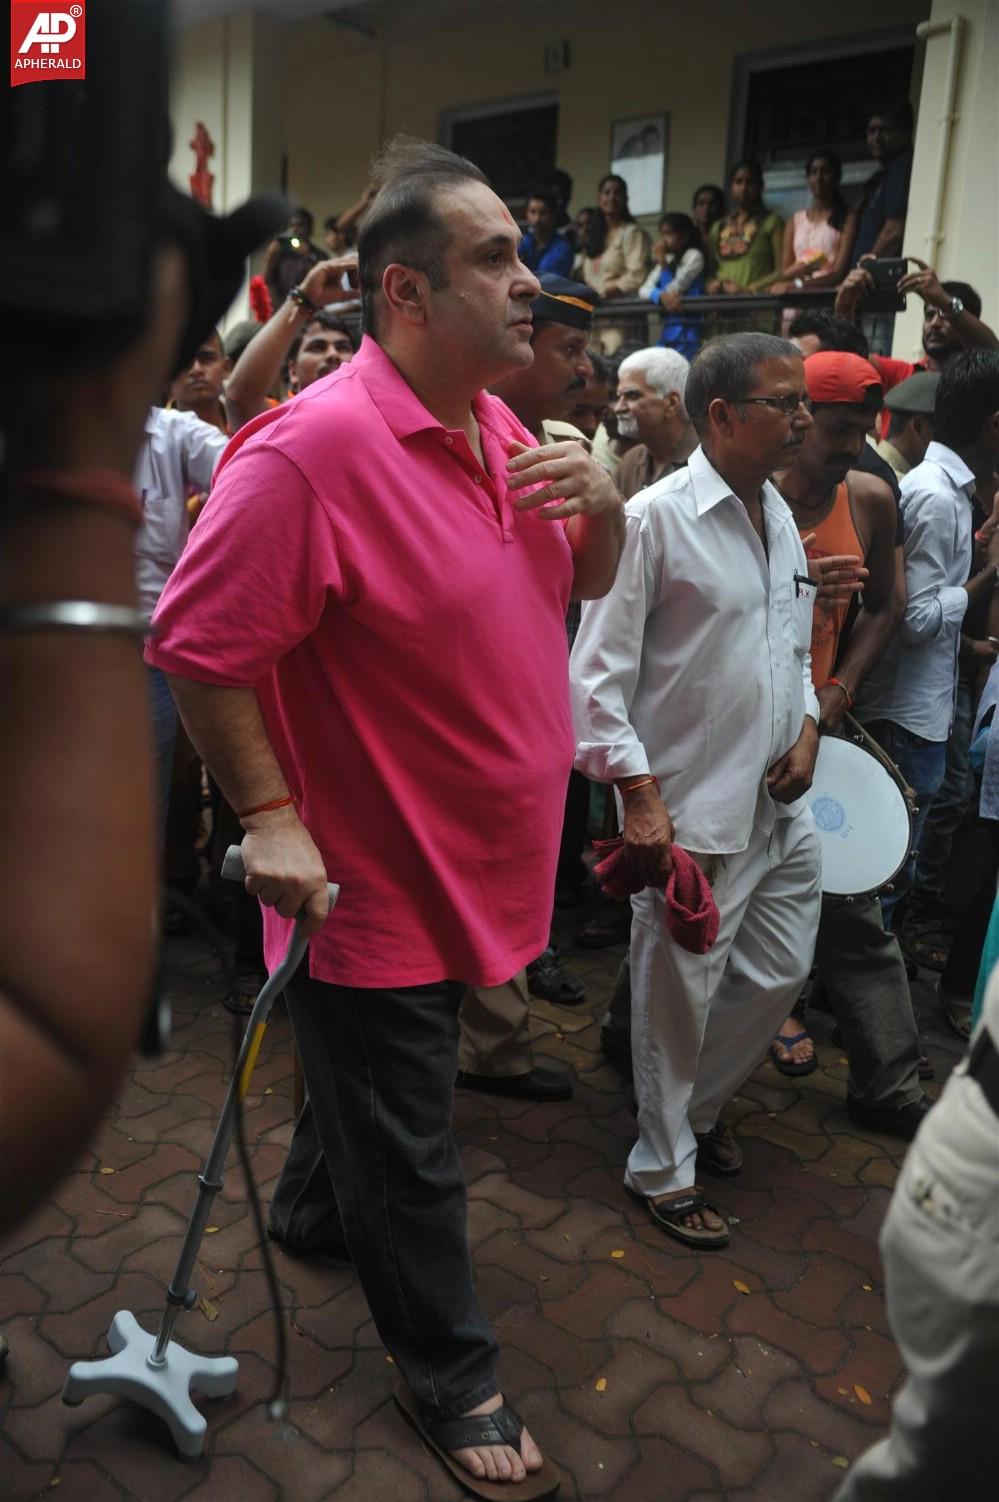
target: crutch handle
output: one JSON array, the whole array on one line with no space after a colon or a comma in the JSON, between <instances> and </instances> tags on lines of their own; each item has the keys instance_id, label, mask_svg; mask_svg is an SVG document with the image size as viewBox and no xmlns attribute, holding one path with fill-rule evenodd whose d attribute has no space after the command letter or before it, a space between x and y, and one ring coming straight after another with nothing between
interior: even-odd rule
<instances>
[{"instance_id":1,"label":"crutch handle","mask_svg":"<svg viewBox=\"0 0 999 1502\"><path fill-rule=\"evenodd\" d=\"M230 845L227 850L222 863L221 873L224 879L243 883L246 875L240 845ZM340 888L338 884L328 883L329 909L332 911L339 897Z\"/></svg>"}]
</instances>

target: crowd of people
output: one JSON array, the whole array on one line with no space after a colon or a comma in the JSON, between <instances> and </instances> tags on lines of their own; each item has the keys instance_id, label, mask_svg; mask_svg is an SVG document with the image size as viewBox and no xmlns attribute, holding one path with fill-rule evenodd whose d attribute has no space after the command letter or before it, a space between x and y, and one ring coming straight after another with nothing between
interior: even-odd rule
<instances>
[{"instance_id":1,"label":"crowd of people","mask_svg":"<svg viewBox=\"0 0 999 1502\"><path fill-rule=\"evenodd\" d=\"M136 470L140 604L154 624L146 655L166 878L191 865L204 761L222 840L241 837L247 884L235 918L237 986L226 1005L245 1012L301 913L311 953L286 995L308 1091L271 1209L270 1234L297 1252L350 1257L400 1377L399 1408L472 1493L553 1497L559 1478L496 1385L497 1342L475 1294L452 1109L454 1086L536 1100L568 1099L570 1077L534 1064L529 1033L530 995L572 1007L586 996L551 944L552 911L591 889L591 785L605 788L621 829L608 891L583 943L630 939L603 1032L607 1054L633 1082L637 1127L623 1182L665 1236L699 1251L727 1246L733 1232L700 1181L739 1173L743 1150L721 1113L766 1050L785 1074L816 1068L802 1000L833 1012L850 1066L845 1106L858 1124L919 1142L885 1250L900 1286L891 1310L911 1378L890 1439L844 1479L840 1502L937 1496L934 1477L966 1475L954 1393L980 1418L967 1374L987 1342L969 1310L988 1279L974 1212L966 1215L975 1279L949 1289L950 1363L930 1362L918 1324L927 1264L942 1273L964 1221L927 1212L921 1263L910 1227L940 1146L956 1201L985 1203L990 1147L973 1081L992 1090L999 993L991 992L971 1060L931 1113L906 961L945 971L940 994L950 1026L968 1038L999 863L992 802L974 891L955 912L948 877L979 803L971 766L989 767L999 637L999 346L973 289L919 264L899 285L925 303L922 361L875 354L859 316L872 279L863 257L902 253L912 113L888 106L872 115L868 138L879 168L855 210L844 202L836 153L816 151L806 167L812 203L787 224L766 208L758 163L737 163L725 197L711 184L662 220L655 248L633 218L622 178L603 178L595 206L570 217L571 183L560 173L529 197L523 232L475 166L438 147L402 140L387 148L363 200L326 222L326 256L301 208L266 254L270 319L206 338L148 418ZM914 795L912 855L888 891L823 895L819 837L806 800L822 737L842 735L852 715ZM838 286L834 312L790 314L784 336L763 328L712 338L687 305L700 294L791 290ZM595 348L597 305L639 296L664 309L659 345ZM343 884L334 922L326 926L328 878Z\"/></svg>"}]
</instances>

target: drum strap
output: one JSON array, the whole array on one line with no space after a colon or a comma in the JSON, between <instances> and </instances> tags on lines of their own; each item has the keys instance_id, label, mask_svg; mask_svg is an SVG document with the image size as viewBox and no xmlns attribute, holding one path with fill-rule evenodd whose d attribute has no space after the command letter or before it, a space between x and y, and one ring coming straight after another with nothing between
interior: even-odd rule
<instances>
[{"instance_id":1,"label":"drum strap","mask_svg":"<svg viewBox=\"0 0 999 1502\"><path fill-rule=\"evenodd\" d=\"M907 784L899 769L876 740L865 730L862 724L848 713L843 716L851 736L868 750L889 774L900 788L911 812L915 810L917 799L915 790Z\"/></svg>"},{"instance_id":2,"label":"drum strap","mask_svg":"<svg viewBox=\"0 0 999 1502\"><path fill-rule=\"evenodd\" d=\"M999 1117L999 1057L987 1026L983 1027L970 1054L967 1073L977 1080L994 1113Z\"/></svg>"}]
</instances>

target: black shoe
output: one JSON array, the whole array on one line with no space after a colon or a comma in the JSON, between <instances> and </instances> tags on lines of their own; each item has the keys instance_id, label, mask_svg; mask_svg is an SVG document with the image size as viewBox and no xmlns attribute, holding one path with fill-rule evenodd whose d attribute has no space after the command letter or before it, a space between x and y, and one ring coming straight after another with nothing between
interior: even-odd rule
<instances>
[{"instance_id":1,"label":"black shoe","mask_svg":"<svg viewBox=\"0 0 999 1502\"><path fill-rule=\"evenodd\" d=\"M305 1246L289 1240L281 1231L273 1219L269 1219L266 1228L268 1238L278 1244L291 1256L304 1259L330 1259L340 1263L350 1263L352 1260L344 1241L331 1241L310 1246Z\"/></svg>"},{"instance_id":2,"label":"black shoe","mask_svg":"<svg viewBox=\"0 0 999 1502\"><path fill-rule=\"evenodd\" d=\"M540 1067L536 1067L526 1074L511 1076L487 1076L459 1070L456 1079L456 1088L465 1088L487 1093L538 1101L558 1101L571 1099L573 1093L571 1081L561 1072Z\"/></svg>"},{"instance_id":3,"label":"black shoe","mask_svg":"<svg viewBox=\"0 0 999 1502\"><path fill-rule=\"evenodd\" d=\"M875 1131L911 1140L934 1103L923 1094L918 1100L898 1107L870 1104L847 1097L847 1109L850 1119Z\"/></svg>"},{"instance_id":4,"label":"black shoe","mask_svg":"<svg viewBox=\"0 0 999 1502\"><path fill-rule=\"evenodd\" d=\"M553 950L546 950L540 957L527 965L527 987L531 995L562 1006L577 1006L585 1000L585 984L561 966Z\"/></svg>"}]
</instances>

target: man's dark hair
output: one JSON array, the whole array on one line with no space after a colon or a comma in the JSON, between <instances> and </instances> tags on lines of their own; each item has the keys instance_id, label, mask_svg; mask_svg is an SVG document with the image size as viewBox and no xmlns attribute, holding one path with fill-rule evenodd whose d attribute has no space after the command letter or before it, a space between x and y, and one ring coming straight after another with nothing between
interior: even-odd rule
<instances>
[{"instance_id":1,"label":"man's dark hair","mask_svg":"<svg viewBox=\"0 0 999 1502\"><path fill-rule=\"evenodd\" d=\"M326 231L330 231L338 229L338 223L339 215L334 213L328 216L324 219L323 226Z\"/></svg>"},{"instance_id":2,"label":"man's dark hair","mask_svg":"<svg viewBox=\"0 0 999 1502\"><path fill-rule=\"evenodd\" d=\"M434 291L445 288L444 256L452 235L436 206L437 193L472 181L488 185L486 175L473 163L440 146L401 134L388 143L378 155L373 165L374 180L379 184L378 193L364 220L358 238L359 276L364 331L378 340L377 302L385 269L396 261L425 275Z\"/></svg>"},{"instance_id":3,"label":"man's dark hair","mask_svg":"<svg viewBox=\"0 0 999 1502\"><path fill-rule=\"evenodd\" d=\"M936 396L933 426L933 439L960 453L978 440L984 423L999 410L999 350L977 348L964 350L949 361L941 374Z\"/></svg>"},{"instance_id":4,"label":"man's dark hair","mask_svg":"<svg viewBox=\"0 0 999 1502\"><path fill-rule=\"evenodd\" d=\"M885 101L869 110L868 120L876 117L892 123L907 136L911 138L914 128L914 115L911 102L906 98L899 97Z\"/></svg>"},{"instance_id":5,"label":"man's dark hair","mask_svg":"<svg viewBox=\"0 0 999 1502\"><path fill-rule=\"evenodd\" d=\"M289 223L296 218L304 221L306 226L306 234L308 238L312 236L314 225L314 219L312 213L307 208L302 205L295 206L289 216Z\"/></svg>"},{"instance_id":6,"label":"man's dark hair","mask_svg":"<svg viewBox=\"0 0 999 1502\"><path fill-rule=\"evenodd\" d=\"M552 192L563 202L567 204L571 199L573 188L573 178L563 169L554 166L544 178L544 183L547 190Z\"/></svg>"},{"instance_id":7,"label":"man's dark hair","mask_svg":"<svg viewBox=\"0 0 999 1502\"><path fill-rule=\"evenodd\" d=\"M852 353L869 360L869 344L861 329L853 322L825 310L807 310L797 313L787 332L792 339L809 335L818 336L822 350L839 351Z\"/></svg>"},{"instance_id":8,"label":"man's dark hair","mask_svg":"<svg viewBox=\"0 0 999 1502\"><path fill-rule=\"evenodd\" d=\"M544 185L540 185L531 189L527 196L526 202L537 201L543 202L552 212L557 214L559 208L560 200L558 195L554 188Z\"/></svg>"},{"instance_id":9,"label":"man's dark hair","mask_svg":"<svg viewBox=\"0 0 999 1502\"><path fill-rule=\"evenodd\" d=\"M954 280L949 280L941 283L943 290L952 296L960 298L968 312L972 313L976 318L980 318L982 310L982 300L977 291L969 284Z\"/></svg>"},{"instance_id":10,"label":"man's dark hair","mask_svg":"<svg viewBox=\"0 0 999 1502\"><path fill-rule=\"evenodd\" d=\"M318 324L325 330L343 333L348 337L356 354L358 347L358 340L350 325L327 309L323 308L318 310L308 321L304 328L297 334L290 348L286 359L289 364L297 358L302 343L314 326Z\"/></svg>"},{"instance_id":11,"label":"man's dark hair","mask_svg":"<svg viewBox=\"0 0 999 1502\"><path fill-rule=\"evenodd\" d=\"M772 335L759 333L741 333L718 336L708 341L695 356L688 375L684 401L691 421L699 433L707 429L707 412L711 401L719 398L734 403L750 393L758 366L768 361L791 358L800 359L800 353L789 340Z\"/></svg>"}]
</instances>

